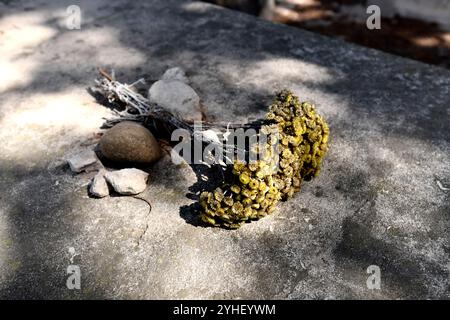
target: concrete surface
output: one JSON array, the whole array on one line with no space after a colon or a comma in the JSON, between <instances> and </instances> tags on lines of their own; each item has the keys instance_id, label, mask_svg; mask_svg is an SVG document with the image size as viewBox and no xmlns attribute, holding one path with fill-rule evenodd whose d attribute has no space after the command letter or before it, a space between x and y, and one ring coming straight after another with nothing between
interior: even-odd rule
<instances>
[{"instance_id":1,"label":"concrete surface","mask_svg":"<svg viewBox=\"0 0 450 320\"><path fill-rule=\"evenodd\" d=\"M199 2L165 1L130 2L123 0L81 1L82 19L81 30L67 30L64 10L72 1L2 1L0 24L0 290L0 298L151 298L192 298L371 299L450 298L449 267L450 192L438 187L450 185L450 71L363 48ZM312 100L329 121L331 129L330 150L321 177L304 185L302 191L273 215L234 231L196 226L191 212L197 177L189 166L174 166L167 157L151 168L151 185L147 192L153 207L150 213L144 200L127 197L88 198L87 185L93 173L72 176L63 159L80 150L95 146L103 119L111 112L96 102L86 89L93 81L98 66L115 69L119 80L130 82L144 75L148 80L158 79L168 67L179 66L186 70L194 89L200 94L208 119L239 121L262 115L274 90L290 87L304 99ZM81 291L66 288L67 269L70 264L79 266L81 271ZM368 290L366 268L372 264L381 267L381 290Z\"/></svg>"}]
</instances>

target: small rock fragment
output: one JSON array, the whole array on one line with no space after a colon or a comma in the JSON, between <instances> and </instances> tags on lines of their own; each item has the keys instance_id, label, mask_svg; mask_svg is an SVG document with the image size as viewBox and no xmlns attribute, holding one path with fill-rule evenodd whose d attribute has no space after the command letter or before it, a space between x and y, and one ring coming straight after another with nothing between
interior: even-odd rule
<instances>
[{"instance_id":1,"label":"small rock fragment","mask_svg":"<svg viewBox=\"0 0 450 320\"><path fill-rule=\"evenodd\" d=\"M109 195L109 189L106 181L103 175L107 172L104 170L100 170L94 177L90 186L89 190L91 194L97 197L101 198Z\"/></svg>"},{"instance_id":2,"label":"small rock fragment","mask_svg":"<svg viewBox=\"0 0 450 320\"><path fill-rule=\"evenodd\" d=\"M117 162L130 163L149 164L155 162L161 157L162 153L161 149L157 141L151 132L145 127L138 123L130 121L125 121L116 125L105 133L101 139L99 145L101 153L109 160Z\"/></svg>"},{"instance_id":3,"label":"small rock fragment","mask_svg":"<svg viewBox=\"0 0 450 320\"><path fill-rule=\"evenodd\" d=\"M98 162L98 159L94 151L90 150L87 150L73 156L67 160L68 163L72 171L78 173L84 170L88 167Z\"/></svg>"},{"instance_id":4,"label":"small rock fragment","mask_svg":"<svg viewBox=\"0 0 450 320\"><path fill-rule=\"evenodd\" d=\"M187 84L178 80L159 80L152 85L149 90L149 98L150 102L155 103L178 115L186 121L201 121L202 117L200 110L200 99L196 92Z\"/></svg>"},{"instance_id":5,"label":"small rock fragment","mask_svg":"<svg viewBox=\"0 0 450 320\"><path fill-rule=\"evenodd\" d=\"M181 68L177 67L175 67L167 69L161 78L161 80L177 80L183 82L187 84L189 83L189 81L185 73Z\"/></svg>"},{"instance_id":6,"label":"small rock fragment","mask_svg":"<svg viewBox=\"0 0 450 320\"><path fill-rule=\"evenodd\" d=\"M144 191L147 187L148 173L138 169L132 168L126 168L128 169L117 170L119 171L106 172L104 176L107 182L111 184L115 191L123 195L133 195L138 194Z\"/></svg>"}]
</instances>

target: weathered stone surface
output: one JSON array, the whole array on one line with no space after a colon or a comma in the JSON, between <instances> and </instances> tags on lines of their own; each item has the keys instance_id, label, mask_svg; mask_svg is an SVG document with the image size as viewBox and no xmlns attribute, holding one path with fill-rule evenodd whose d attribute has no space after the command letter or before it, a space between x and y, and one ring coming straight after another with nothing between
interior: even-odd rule
<instances>
[{"instance_id":1,"label":"weathered stone surface","mask_svg":"<svg viewBox=\"0 0 450 320\"><path fill-rule=\"evenodd\" d=\"M102 137L99 144L101 152L107 159L118 162L150 164L158 160L161 156L161 149L157 141L151 132L142 125L135 122L125 121L116 125L105 133Z\"/></svg>"},{"instance_id":2,"label":"weathered stone surface","mask_svg":"<svg viewBox=\"0 0 450 320\"><path fill-rule=\"evenodd\" d=\"M110 171L105 173L104 176L106 180L114 189L117 193L124 195L133 195L138 194L144 191L147 187L148 173L138 169L132 168L128 168L115 171Z\"/></svg>"},{"instance_id":3,"label":"weathered stone surface","mask_svg":"<svg viewBox=\"0 0 450 320\"><path fill-rule=\"evenodd\" d=\"M149 100L177 114L187 121L200 121L202 118L200 111L200 99L198 95L190 86L183 82L178 80L158 80L149 89Z\"/></svg>"},{"instance_id":4,"label":"weathered stone surface","mask_svg":"<svg viewBox=\"0 0 450 320\"><path fill-rule=\"evenodd\" d=\"M189 79L187 77L185 73L181 68L177 67L175 67L167 69L161 78L161 80L177 80L183 82L187 84L189 83Z\"/></svg>"},{"instance_id":5,"label":"weathered stone surface","mask_svg":"<svg viewBox=\"0 0 450 320\"><path fill-rule=\"evenodd\" d=\"M290 27L268 23L249 16L202 3L171 0L157 1L84 1L81 30L65 30L65 20L54 14L67 6L67 2L46 0L8 2L0 20L0 27L6 46L0 46L1 63L14 71L0 83L0 184L3 188L0 198L0 298L183 299L187 298L312 299L448 298L450 241L449 192L440 188L450 187L450 71L360 47ZM191 83L203 100L206 116L217 120L241 122L264 115L274 90L288 87L303 99L312 101L331 125L330 148L321 176L302 186L301 192L273 215L234 231L201 227L195 224L195 194L212 181L217 170L203 168L196 173L186 164L174 165L166 156L153 165L151 182L145 192L152 204L152 212L144 201L128 197L89 198L85 189L90 177L66 173L63 156L86 142L110 114L86 92L86 86L91 85L98 66L114 67L118 79L130 82L141 76L156 79L170 66L179 66L189 71ZM68 290L65 284L68 264L80 265L82 290ZM366 285L369 265L378 265L381 270L381 290L369 290ZM70 246L78 254L71 263Z\"/></svg>"},{"instance_id":6,"label":"weathered stone surface","mask_svg":"<svg viewBox=\"0 0 450 320\"><path fill-rule=\"evenodd\" d=\"M104 177L106 171L102 169L95 175L90 185L89 190L92 195L100 198L105 197L109 195L109 189L106 181Z\"/></svg>"},{"instance_id":7,"label":"weathered stone surface","mask_svg":"<svg viewBox=\"0 0 450 320\"><path fill-rule=\"evenodd\" d=\"M98 159L94 151L90 150L86 150L70 157L67 161L72 171L76 173L80 173L88 167L97 163Z\"/></svg>"}]
</instances>

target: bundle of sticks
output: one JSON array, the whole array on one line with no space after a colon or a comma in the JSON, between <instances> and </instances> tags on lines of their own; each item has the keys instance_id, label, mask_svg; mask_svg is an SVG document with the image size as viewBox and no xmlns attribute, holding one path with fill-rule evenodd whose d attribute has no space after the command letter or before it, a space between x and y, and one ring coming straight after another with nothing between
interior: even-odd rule
<instances>
[{"instance_id":1,"label":"bundle of sticks","mask_svg":"<svg viewBox=\"0 0 450 320\"><path fill-rule=\"evenodd\" d=\"M149 129L158 137L169 137L174 130L179 129L187 130L191 136L191 138L213 146L218 150L226 157L233 159L235 152L241 152L248 153L248 150L243 150L235 145L230 145L226 138L227 132L231 129L243 128L245 129L252 128L256 130L261 128L266 123L265 119L244 124L238 124L218 122L212 123L202 122L200 129L193 124L184 120L177 115L163 107L152 102L137 91L136 86L140 83L145 83L144 79L139 79L131 84L121 83L115 79L114 71L109 74L104 69L98 68L100 77L95 80L96 87L90 89L105 97L115 108L113 108L114 116L105 120L104 126L108 128L122 121L134 121L143 123Z\"/></svg>"}]
</instances>

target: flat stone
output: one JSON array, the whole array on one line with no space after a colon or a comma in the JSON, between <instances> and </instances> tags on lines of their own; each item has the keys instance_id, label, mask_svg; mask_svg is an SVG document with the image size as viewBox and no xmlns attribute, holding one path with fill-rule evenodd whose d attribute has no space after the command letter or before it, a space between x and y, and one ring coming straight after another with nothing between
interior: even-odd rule
<instances>
[{"instance_id":1,"label":"flat stone","mask_svg":"<svg viewBox=\"0 0 450 320\"><path fill-rule=\"evenodd\" d=\"M200 99L197 93L190 86L183 82L178 80L158 80L149 88L149 99L150 101L159 105L178 115L182 118L188 121L201 121L202 117L200 111Z\"/></svg>"},{"instance_id":2,"label":"flat stone","mask_svg":"<svg viewBox=\"0 0 450 320\"><path fill-rule=\"evenodd\" d=\"M106 180L104 176L106 172L105 170L99 170L99 171L94 177L90 185L89 191L93 196L101 198L109 195L109 189Z\"/></svg>"},{"instance_id":3,"label":"flat stone","mask_svg":"<svg viewBox=\"0 0 450 320\"><path fill-rule=\"evenodd\" d=\"M177 67L175 67L167 69L161 78L161 80L177 80L183 82L187 84L189 83L189 80L185 73L181 68Z\"/></svg>"},{"instance_id":4,"label":"flat stone","mask_svg":"<svg viewBox=\"0 0 450 320\"><path fill-rule=\"evenodd\" d=\"M141 170L133 168L128 168L115 171L105 172L104 176L106 180L114 189L118 193L124 195L134 195L138 194L142 192L146 189L148 180L149 174Z\"/></svg>"},{"instance_id":5,"label":"flat stone","mask_svg":"<svg viewBox=\"0 0 450 320\"><path fill-rule=\"evenodd\" d=\"M161 149L157 141L151 132L141 124L129 121L125 121L120 123L119 123L104 133L100 141L99 145L101 153L108 159L112 161L124 163L151 164L159 159L162 153Z\"/></svg>"},{"instance_id":6,"label":"flat stone","mask_svg":"<svg viewBox=\"0 0 450 320\"><path fill-rule=\"evenodd\" d=\"M86 150L86 151L81 152L69 158L67 161L72 171L76 173L79 173L83 171L88 168L88 167L97 163L98 159L94 151L90 150Z\"/></svg>"}]
</instances>

